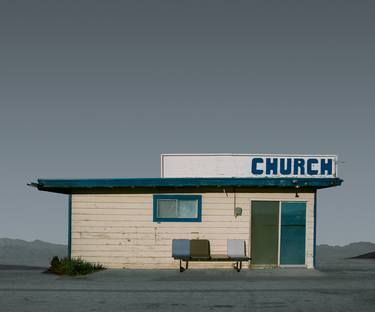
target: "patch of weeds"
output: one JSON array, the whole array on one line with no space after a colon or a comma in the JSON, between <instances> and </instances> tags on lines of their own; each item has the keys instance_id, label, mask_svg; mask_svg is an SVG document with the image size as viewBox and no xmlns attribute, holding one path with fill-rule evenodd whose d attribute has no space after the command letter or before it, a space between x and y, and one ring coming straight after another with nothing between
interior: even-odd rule
<instances>
[{"instance_id":1,"label":"patch of weeds","mask_svg":"<svg viewBox=\"0 0 375 312\"><path fill-rule=\"evenodd\" d=\"M51 259L50 266L47 271L48 272L53 273L59 275L68 275L70 276L85 275L106 269L100 264L93 264L79 258L74 258L70 259L65 257L60 259L56 256Z\"/></svg>"}]
</instances>

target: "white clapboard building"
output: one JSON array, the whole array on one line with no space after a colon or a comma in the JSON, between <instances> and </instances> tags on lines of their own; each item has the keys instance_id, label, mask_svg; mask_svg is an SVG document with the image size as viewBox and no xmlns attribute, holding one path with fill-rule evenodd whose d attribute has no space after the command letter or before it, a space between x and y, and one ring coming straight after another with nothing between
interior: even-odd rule
<instances>
[{"instance_id":1,"label":"white clapboard building","mask_svg":"<svg viewBox=\"0 0 375 312\"><path fill-rule=\"evenodd\" d=\"M171 257L172 239L208 239L213 254L226 254L228 239L243 239L246 243L246 252L252 259L248 264L249 268L301 266L314 269L316 238L316 207L317 190L341 185L342 180L337 177L337 156L327 155L192 154L162 154L161 159L161 178L86 179L40 179L32 185L43 191L67 194L69 198L69 256L78 257L91 262L100 263L109 268L148 268L153 269L176 268L176 261ZM206 268L231 267L231 262L194 262L189 265L193 268Z\"/></svg>"}]
</instances>

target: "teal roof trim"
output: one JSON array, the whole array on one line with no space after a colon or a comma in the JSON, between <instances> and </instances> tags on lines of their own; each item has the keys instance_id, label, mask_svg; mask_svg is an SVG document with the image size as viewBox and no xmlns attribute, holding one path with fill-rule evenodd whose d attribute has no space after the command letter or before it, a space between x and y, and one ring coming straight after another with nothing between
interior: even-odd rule
<instances>
[{"instance_id":1,"label":"teal roof trim","mask_svg":"<svg viewBox=\"0 0 375 312\"><path fill-rule=\"evenodd\" d=\"M280 188L310 188L317 189L338 186L344 181L338 178L126 178L122 179L38 179L38 183L31 183L31 185L37 187L39 190L67 194L71 194L76 192L99 189L103 190L137 188L170 188L205 187L252 187L269 188L273 187Z\"/></svg>"}]
</instances>

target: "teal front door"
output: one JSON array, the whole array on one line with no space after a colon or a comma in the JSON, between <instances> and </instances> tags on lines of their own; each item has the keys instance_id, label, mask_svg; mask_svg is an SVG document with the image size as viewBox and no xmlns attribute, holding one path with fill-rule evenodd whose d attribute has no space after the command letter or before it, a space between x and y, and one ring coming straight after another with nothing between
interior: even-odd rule
<instances>
[{"instance_id":1,"label":"teal front door","mask_svg":"<svg viewBox=\"0 0 375 312\"><path fill-rule=\"evenodd\" d=\"M306 202L281 202L281 229L280 252L280 265L301 265L305 264L305 250L306 228Z\"/></svg>"}]
</instances>

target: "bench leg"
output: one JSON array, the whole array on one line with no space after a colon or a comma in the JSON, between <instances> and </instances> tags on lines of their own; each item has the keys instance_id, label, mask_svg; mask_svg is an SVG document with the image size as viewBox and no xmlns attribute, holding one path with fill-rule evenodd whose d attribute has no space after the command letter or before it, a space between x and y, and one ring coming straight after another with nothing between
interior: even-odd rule
<instances>
[{"instance_id":1,"label":"bench leg","mask_svg":"<svg viewBox=\"0 0 375 312\"><path fill-rule=\"evenodd\" d=\"M182 265L182 259L178 260L180 261L180 265L178 266L180 266L179 271L182 272L183 272L188 269L188 260L185 260L185 269Z\"/></svg>"},{"instance_id":2,"label":"bench leg","mask_svg":"<svg viewBox=\"0 0 375 312\"><path fill-rule=\"evenodd\" d=\"M234 269L238 272L240 272L242 268L242 261L237 261L234 267Z\"/></svg>"},{"instance_id":3,"label":"bench leg","mask_svg":"<svg viewBox=\"0 0 375 312\"><path fill-rule=\"evenodd\" d=\"M180 272L184 272L185 270L182 265L182 261L180 258L179 262L180 260L180 264L179 267L180 265L179 270Z\"/></svg>"}]
</instances>

